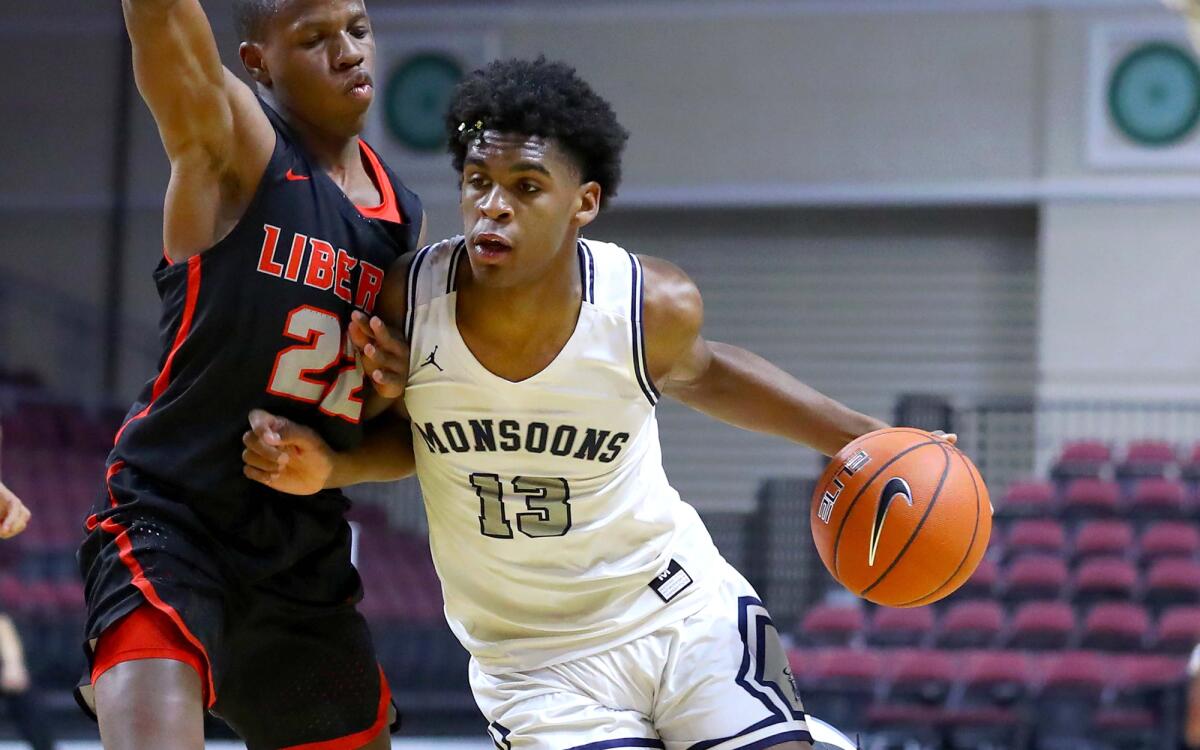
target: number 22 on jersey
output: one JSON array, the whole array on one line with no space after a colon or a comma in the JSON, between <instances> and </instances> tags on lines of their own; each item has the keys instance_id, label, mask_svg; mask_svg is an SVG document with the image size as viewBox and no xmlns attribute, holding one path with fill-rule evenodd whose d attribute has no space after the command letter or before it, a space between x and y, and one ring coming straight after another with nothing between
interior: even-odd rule
<instances>
[{"instance_id":1,"label":"number 22 on jersey","mask_svg":"<svg viewBox=\"0 0 1200 750\"><path fill-rule=\"evenodd\" d=\"M361 420L363 371L339 317L327 311L304 304L289 313L283 333L287 337L304 343L286 348L277 355L267 389L269 394L318 405L322 413L356 423Z\"/></svg>"}]
</instances>

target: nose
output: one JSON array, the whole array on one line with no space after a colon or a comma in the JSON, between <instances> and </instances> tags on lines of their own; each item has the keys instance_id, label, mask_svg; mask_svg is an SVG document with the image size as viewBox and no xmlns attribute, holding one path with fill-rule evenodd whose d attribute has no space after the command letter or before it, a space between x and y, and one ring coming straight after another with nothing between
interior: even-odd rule
<instances>
[{"instance_id":1,"label":"nose","mask_svg":"<svg viewBox=\"0 0 1200 750\"><path fill-rule=\"evenodd\" d=\"M505 221L510 218L512 214L511 209L499 185L493 185L491 189L482 196L478 203L478 209L482 215L494 221Z\"/></svg>"},{"instance_id":2,"label":"nose","mask_svg":"<svg viewBox=\"0 0 1200 750\"><path fill-rule=\"evenodd\" d=\"M365 53L363 49L363 40L360 40L343 31L339 36L339 42L333 49L333 67L337 70L346 70L362 65L365 59Z\"/></svg>"}]
</instances>

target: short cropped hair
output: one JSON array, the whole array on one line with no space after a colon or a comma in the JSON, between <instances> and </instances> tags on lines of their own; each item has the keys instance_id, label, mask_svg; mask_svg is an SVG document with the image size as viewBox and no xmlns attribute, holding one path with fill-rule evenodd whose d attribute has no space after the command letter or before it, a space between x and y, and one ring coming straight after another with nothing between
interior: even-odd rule
<instances>
[{"instance_id":1,"label":"short cropped hair","mask_svg":"<svg viewBox=\"0 0 1200 750\"><path fill-rule=\"evenodd\" d=\"M621 155L629 134L618 122L611 105L578 76L573 67L538 56L537 60L515 59L496 61L468 75L455 90L446 118L448 145L456 171L462 173L467 148L476 123L482 123L482 129L553 139L577 165L583 182L596 181L601 187L601 205L616 194L621 177Z\"/></svg>"},{"instance_id":2,"label":"short cropped hair","mask_svg":"<svg viewBox=\"0 0 1200 750\"><path fill-rule=\"evenodd\" d=\"M280 8L284 0L234 0L233 7L235 25L240 41L261 41L264 35L266 23Z\"/></svg>"}]
</instances>

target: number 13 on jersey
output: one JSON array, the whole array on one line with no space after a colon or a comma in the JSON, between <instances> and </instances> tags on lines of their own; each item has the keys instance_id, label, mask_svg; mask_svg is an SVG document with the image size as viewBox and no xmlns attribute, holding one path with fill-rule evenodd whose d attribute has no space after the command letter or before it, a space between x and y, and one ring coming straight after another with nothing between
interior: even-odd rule
<instances>
[{"instance_id":1,"label":"number 13 on jersey","mask_svg":"<svg viewBox=\"0 0 1200 750\"><path fill-rule=\"evenodd\" d=\"M510 481L514 493L523 497L527 512L516 513L516 527L522 533L531 538L564 536L571 527L570 489L567 480L562 478L529 477L517 476ZM468 479L480 501L480 530L483 535L495 538L510 539L514 537L512 522L508 519L504 503L505 484L498 475L487 473L472 473Z\"/></svg>"}]
</instances>

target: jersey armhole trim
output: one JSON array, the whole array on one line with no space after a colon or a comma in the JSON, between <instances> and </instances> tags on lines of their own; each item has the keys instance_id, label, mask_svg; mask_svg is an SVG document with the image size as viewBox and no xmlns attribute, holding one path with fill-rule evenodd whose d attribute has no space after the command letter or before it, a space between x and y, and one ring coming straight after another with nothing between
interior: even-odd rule
<instances>
[{"instance_id":1,"label":"jersey armhole trim","mask_svg":"<svg viewBox=\"0 0 1200 750\"><path fill-rule=\"evenodd\" d=\"M415 311L417 299L417 281L420 268L425 258L433 248L432 244L420 250L414 258L409 269L407 281L407 305L405 323L405 340L411 344L415 322Z\"/></svg>"},{"instance_id":2,"label":"jersey armhole trim","mask_svg":"<svg viewBox=\"0 0 1200 750\"><path fill-rule=\"evenodd\" d=\"M373 183L380 192L382 201L379 205L370 207L357 205L355 206L363 217L382 220L402 225L407 223L400 210L400 205L394 188L389 177L376 154L364 140L360 138L358 142L362 153L366 156L372 170Z\"/></svg>"},{"instance_id":3,"label":"jersey armhole trim","mask_svg":"<svg viewBox=\"0 0 1200 750\"><path fill-rule=\"evenodd\" d=\"M466 243L465 238L456 245L448 264L446 291L447 294L457 291L457 277L459 265L465 252Z\"/></svg>"},{"instance_id":4,"label":"jersey armhole trim","mask_svg":"<svg viewBox=\"0 0 1200 750\"><path fill-rule=\"evenodd\" d=\"M595 305L594 277L595 279L594 260L591 250L581 238L577 244L580 267L580 276L584 302Z\"/></svg>"},{"instance_id":5,"label":"jersey armhole trim","mask_svg":"<svg viewBox=\"0 0 1200 750\"><path fill-rule=\"evenodd\" d=\"M629 253L632 269L631 298L631 322L634 369L639 385L651 406L655 406L661 395L651 380L646 359L643 319L644 282L642 266L636 255Z\"/></svg>"}]
</instances>

